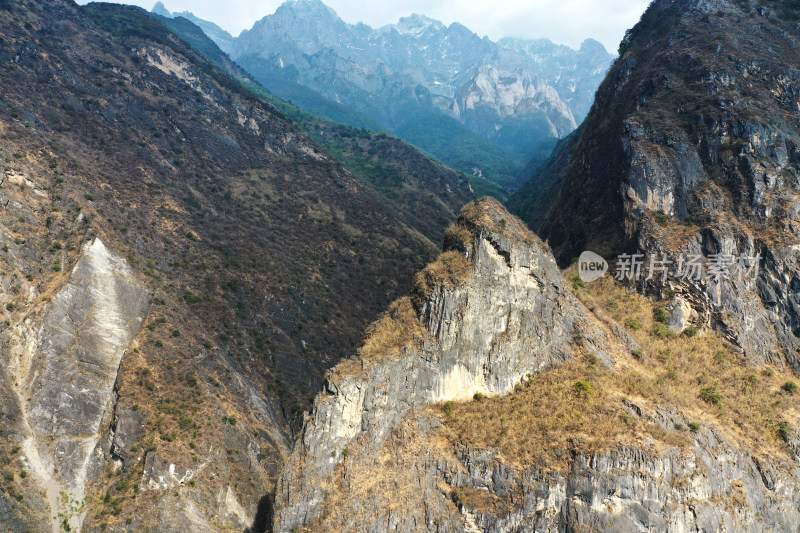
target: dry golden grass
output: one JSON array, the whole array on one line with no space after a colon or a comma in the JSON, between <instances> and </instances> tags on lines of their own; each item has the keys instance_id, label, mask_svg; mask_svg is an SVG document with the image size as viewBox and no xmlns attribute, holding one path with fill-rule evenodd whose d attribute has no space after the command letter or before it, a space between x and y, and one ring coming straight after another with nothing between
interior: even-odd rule
<instances>
[{"instance_id":1,"label":"dry golden grass","mask_svg":"<svg viewBox=\"0 0 800 533\"><path fill-rule=\"evenodd\" d=\"M452 224L447 229L445 233L445 250L449 249L464 250L472 244L473 234L464 226L460 224Z\"/></svg>"},{"instance_id":2,"label":"dry golden grass","mask_svg":"<svg viewBox=\"0 0 800 533\"><path fill-rule=\"evenodd\" d=\"M403 297L393 303L384 315L369 327L364 345L359 351L359 356L364 360L372 360L396 353L400 349L410 343L414 338L422 335L424 330L419 321L409 297Z\"/></svg>"},{"instance_id":3,"label":"dry golden grass","mask_svg":"<svg viewBox=\"0 0 800 533\"><path fill-rule=\"evenodd\" d=\"M330 378L337 381L347 376L351 376L360 373L365 363L374 362L398 353L417 339L421 338L426 331L418 318L410 297L403 297L392 303L388 311L372 324L367 330L365 340L356 357L349 358L338 364L332 371Z\"/></svg>"},{"instance_id":4,"label":"dry golden grass","mask_svg":"<svg viewBox=\"0 0 800 533\"><path fill-rule=\"evenodd\" d=\"M516 392L506 397L440 405L436 408L445 421L454 442L465 441L476 447L496 450L512 463L558 468L566 465L569 450L602 451L621 445L642 445L646 436L663 445L681 447L691 442L691 425L714 426L729 437L731 443L747 446L750 452L761 455L786 455L787 448L779 433L782 423L797 427L800 420L800 395L788 393L781 388L788 381L798 381L795 376L771 368L750 366L710 330L693 337L672 334L654 319L654 311L663 307L629 290L608 277L588 285L571 284L579 299L602 321L611 326L628 322L627 331L637 342L642 350L617 356L615 371L608 369L585 354L569 362L531 377L531 382L521 384ZM632 402L646 411L659 407L677 413L680 426L664 428L635 416L625 409L625 402ZM590 385L591 392L580 391L587 386L575 386L580 381ZM574 268L565 273L569 279L574 275Z\"/></svg>"},{"instance_id":5,"label":"dry golden grass","mask_svg":"<svg viewBox=\"0 0 800 533\"><path fill-rule=\"evenodd\" d=\"M485 197L467 205L463 208L456 224L484 228L495 233L502 234L509 238L522 242L528 245L535 243L540 246L544 246L541 240L517 217L508 213L505 207L494 198Z\"/></svg>"},{"instance_id":6,"label":"dry golden grass","mask_svg":"<svg viewBox=\"0 0 800 533\"><path fill-rule=\"evenodd\" d=\"M622 402L625 396L618 385L619 377L603 367L582 357L533 376L513 394L497 398L485 398L468 402L442 405L438 407L455 442L465 441L476 447L497 450L505 460L520 466L537 466L549 469L560 469L567 466L570 450L574 449L586 452L602 451L621 444L643 444L646 436L670 446L684 446L688 441L679 431L668 431L654 424L629 416ZM591 393L579 390L578 381L589 386Z\"/></svg>"},{"instance_id":7,"label":"dry golden grass","mask_svg":"<svg viewBox=\"0 0 800 533\"><path fill-rule=\"evenodd\" d=\"M430 264L418 274L415 279L415 286L416 290L426 297L430 296L435 287L441 285L452 288L466 281L472 274L472 263L466 259L462 252L455 251L447 251L440 255L436 261Z\"/></svg>"},{"instance_id":8,"label":"dry golden grass","mask_svg":"<svg viewBox=\"0 0 800 533\"><path fill-rule=\"evenodd\" d=\"M300 531L313 532L345 531L347 524L365 524L379 516L396 516L405 514L408 510L422 507L437 499L447 507L453 516L460 515L456 506L443 496L451 491L450 486L442 482L434 489L423 482L432 461L448 461L452 456L452 446L436 432L429 434L418 427L419 418L410 418L395 429L379 450L371 450L367 438L356 439L348 445L348 453L337 470L332 485L333 491L325 501L321 517Z\"/></svg>"}]
</instances>

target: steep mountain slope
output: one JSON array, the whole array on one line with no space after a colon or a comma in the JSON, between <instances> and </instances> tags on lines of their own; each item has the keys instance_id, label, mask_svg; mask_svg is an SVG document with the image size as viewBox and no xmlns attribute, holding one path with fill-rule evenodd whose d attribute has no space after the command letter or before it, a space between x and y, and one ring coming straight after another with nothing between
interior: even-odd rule
<instances>
[{"instance_id":1,"label":"steep mountain slope","mask_svg":"<svg viewBox=\"0 0 800 533\"><path fill-rule=\"evenodd\" d=\"M326 114L326 105L322 98L345 105L368 116L460 171L481 174L512 188L518 185L516 173L521 165L535 155L541 163L555 140L576 128L573 112L553 85L558 83L566 96L585 114L583 100L588 86L598 82L613 56L599 53L590 43L577 52L564 47L551 49L528 42L510 42L505 47L479 37L458 23L447 27L437 21L418 15L401 19L399 23L374 30L362 24L349 25L318 0L297 0L284 3L273 15L267 16L237 38L231 56L267 87L315 113ZM454 151L454 146L470 143L470 150ZM465 142L448 143L456 135Z\"/></svg>"},{"instance_id":2,"label":"steep mountain slope","mask_svg":"<svg viewBox=\"0 0 800 533\"><path fill-rule=\"evenodd\" d=\"M555 531L795 531L800 524L798 484L800 480L800 410L794 388L783 385L793 377L768 367L751 367L713 333L691 337L671 334L652 303L609 278L584 289L575 274L568 285L543 243L496 202L486 198L466 207L449 233L447 251L419 274L411 296L398 300L369 330L358 357L341 363L331 372L276 489L274 531L472 532Z\"/></svg>"},{"instance_id":3,"label":"steep mountain slope","mask_svg":"<svg viewBox=\"0 0 800 533\"><path fill-rule=\"evenodd\" d=\"M536 39L530 40L511 38L504 38L497 42L499 46L525 54L539 66L539 71L547 84L555 88L562 100L569 105L574 117L579 124L585 119L593 103L595 92L606 75L609 65L616 56L608 53L602 44L593 39L586 39L577 51L563 45L558 45L547 39Z\"/></svg>"},{"instance_id":4,"label":"steep mountain slope","mask_svg":"<svg viewBox=\"0 0 800 533\"><path fill-rule=\"evenodd\" d=\"M201 29L182 17L160 19L172 30L208 59L245 85L247 89L269 102L357 176L374 187L394 209L395 215L407 225L436 243L441 242L447 227L455 218L460 208L475 197L469 178L435 162L398 138L338 124L304 111L270 93L253 81L248 74L231 61ZM472 176L472 180L478 193L493 193L498 190L491 182Z\"/></svg>"},{"instance_id":5,"label":"steep mountain slope","mask_svg":"<svg viewBox=\"0 0 800 533\"><path fill-rule=\"evenodd\" d=\"M539 230L564 264L587 248L608 255L632 250L672 261L674 271L682 257L703 256L701 268L707 275L715 257L725 261L722 276L690 276L650 279L642 288L655 295L675 294L674 305L687 309L696 325L718 327L754 361L784 362L800 372L797 277L798 148L800 136L797 123L798 51L800 44L795 12L785 2L687 1L656 1L622 43L621 55L599 90L597 99L568 160L555 161L549 168L551 189L561 192ZM760 258L756 280L744 284L735 271L740 258ZM529 220L545 218L541 213L522 213ZM515 199L515 205L533 204Z\"/></svg>"},{"instance_id":6,"label":"steep mountain slope","mask_svg":"<svg viewBox=\"0 0 800 533\"><path fill-rule=\"evenodd\" d=\"M392 203L328 155L268 103L232 79L143 10L97 3L81 8L68 0L15 1L0 3L0 155L4 164L0 179L0 311L4 315L0 333L3 473L0 528L12 531L217 531L265 525L269 507L260 504L291 446L293 426L327 368L352 351L363 329L390 301L410 288L412 272L435 254L435 244L401 222Z\"/></svg>"}]
</instances>

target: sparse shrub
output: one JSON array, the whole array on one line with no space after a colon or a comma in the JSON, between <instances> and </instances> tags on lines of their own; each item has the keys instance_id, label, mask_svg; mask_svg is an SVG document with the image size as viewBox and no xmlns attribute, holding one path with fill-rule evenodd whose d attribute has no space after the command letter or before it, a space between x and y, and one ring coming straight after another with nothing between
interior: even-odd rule
<instances>
[{"instance_id":1,"label":"sparse shrub","mask_svg":"<svg viewBox=\"0 0 800 533\"><path fill-rule=\"evenodd\" d=\"M641 324L639 320L635 318L631 317L630 317L626 319L625 319L624 323L626 327L633 330L637 330L641 329Z\"/></svg>"},{"instance_id":2,"label":"sparse shrub","mask_svg":"<svg viewBox=\"0 0 800 533\"><path fill-rule=\"evenodd\" d=\"M62 265L60 261L61 260L55 260L52 266L52 270L55 272L61 272L62 270Z\"/></svg>"},{"instance_id":3,"label":"sparse shrub","mask_svg":"<svg viewBox=\"0 0 800 533\"><path fill-rule=\"evenodd\" d=\"M190 292L187 292L184 296L184 300L189 304L193 304L197 303L201 301L201 297L194 294Z\"/></svg>"},{"instance_id":4,"label":"sparse shrub","mask_svg":"<svg viewBox=\"0 0 800 533\"><path fill-rule=\"evenodd\" d=\"M631 354L635 359L640 360L643 358L643 351L639 349L637 349L631 351Z\"/></svg>"},{"instance_id":5,"label":"sparse shrub","mask_svg":"<svg viewBox=\"0 0 800 533\"><path fill-rule=\"evenodd\" d=\"M454 411L454 402L452 401L447 401L442 405L443 410L447 416L452 416L452 415Z\"/></svg>"},{"instance_id":6,"label":"sparse shrub","mask_svg":"<svg viewBox=\"0 0 800 533\"><path fill-rule=\"evenodd\" d=\"M794 434L794 428L789 422L783 422L779 425L778 430L779 435L784 442L789 442L793 438Z\"/></svg>"},{"instance_id":7,"label":"sparse shrub","mask_svg":"<svg viewBox=\"0 0 800 533\"><path fill-rule=\"evenodd\" d=\"M800 388L797 383L796 383L792 381L787 381L781 388L782 388L782 390L788 393L793 395L793 394L797 393Z\"/></svg>"},{"instance_id":8,"label":"sparse shrub","mask_svg":"<svg viewBox=\"0 0 800 533\"><path fill-rule=\"evenodd\" d=\"M7 311L12 312L13 312L15 308L15 304L13 303L8 303L6 306Z\"/></svg>"},{"instance_id":9,"label":"sparse shrub","mask_svg":"<svg viewBox=\"0 0 800 533\"><path fill-rule=\"evenodd\" d=\"M588 381L580 380L575 382L573 386L578 395L583 397L587 396L595 391L594 387Z\"/></svg>"},{"instance_id":10,"label":"sparse shrub","mask_svg":"<svg viewBox=\"0 0 800 533\"><path fill-rule=\"evenodd\" d=\"M699 332L699 328L695 326L689 326L691 327L687 327L683 332L683 335L690 338L697 336Z\"/></svg>"},{"instance_id":11,"label":"sparse shrub","mask_svg":"<svg viewBox=\"0 0 800 533\"><path fill-rule=\"evenodd\" d=\"M651 334L656 337L663 338L669 337L673 335L672 330L662 322L655 322L652 327Z\"/></svg>"},{"instance_id":12,"label":"sparse shrub","mask_svg":"<svg viewBox=\"0 0 800 533\"><path fill-rule=\"evenodd\" d=\"M694 433L696 433L700 430L701 426L699 423L695 422L690 422L688 425L689 429Z\"/></svg>"},{"instance_id":13,"label":"sparse shrub","mask_svg":"<svg viewBox=\"0 0 800 533\"><path fill-rule=\"evenodd\" d=\"M657 309L653 311L654 318L656 321L661 323L666 324L671 316L669 312L664 309Z\"/></svg>"},{"instance_id":14,"label":"sparse shrub","mask_svg":"<svg viewBox=\"0 0 800 533\"><path fill-rule=\"evenodd\" d=\"M724 398L724 396L717 391L716 386L712 385L707 387L702 388L700 392L700 398L707 403L712 405L717 406L721 405Z\"/></svg>"},{"instance_id":15,"label":"sparse shrub","mask_svg":"<svg viewBox=\"0 0 800 533\"><path fill-rule=\"evenodd\" d=\"M473 399L476 401L481 401L485 399L485 395L484 394L480 392L476 392L473 396Z\"/></svg>"},{"instance_id":16,"label":"sparse shrub","mask_svg":"<svg viewBox=\"0 0 800 533\"><path fill-rule=\"evenodd\" d=\"M660 226L664 227L668 226L671 219L671 217L667 214L663 212L658 212L655 216L655 220Z\"/></svg>"},{"instance_id":17,"label":"sparse shrub","mask_svg":"<svg viewBox=\"0 0 800 533\"><path fill-rule=\"evenodd\" d=\"M682 423L678 422L674 424L674 428L679 431L682 431L685 427Z\"/></svg>"},{"instance_id":18,"label":"sparse shrub","mask_svg":"<svg viewBox=\"0 0 800 533\"><path fill-rule=\"evenodd\" d=\"M179 330L177 329L176 329L172 331L172 336L175 337L179 337L181 334Z\"/></svg>"},{"instance_id":19,"label":"sparse shrub","mask_svg":"<svg viewBox=\"0 0 800 533\"><path fill-rule=\"evenodd\" d=\"M156 347L163 347L164 345L163 341L159 340L161 339L156 339L154 343Z\"/></svg>"}]
</instances>

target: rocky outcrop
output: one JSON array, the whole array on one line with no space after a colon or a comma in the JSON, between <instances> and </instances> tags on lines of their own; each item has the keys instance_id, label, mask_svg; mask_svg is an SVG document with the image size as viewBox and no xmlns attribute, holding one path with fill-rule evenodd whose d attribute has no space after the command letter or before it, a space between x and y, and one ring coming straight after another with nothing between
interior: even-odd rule
<instances>
[{"instance_id":1,"label":"rocky outcrop","mask_svg":"<svg viewBox=\"0 0 800 533\"><path fill-rule=\"evenodd\" d=\"M622 54L602 84L597 99L566 162L554 160L541 176L546 182L533 196L560 191L543 223L541 213L523 213L552 245L562 266L588 248L611 258L622 252L635 252L671 262L673 275L638 283L640 290L659 298L675 297L691 304L691 311L675 302L670 306L684 317L672 327L716 327L753 361L785 364L800 373L797 276L798 208L798 159L796 155L800 134L796 122L798 83L793 7L776 8L772 2L666 0L654 2L622 44ZM681 257L702 256L701 279L690 280L676 272ZM746 284L734 270L742 257L758 259ZM710 279L713 258L728 258L728 273ZM515 206L542 206L534 198L515 199Z\"/></svg>"},{"instance_id":2,"label":"rocky outcrop","mask_svg":"<svg viewBox=\"0 0 800 533\"><path fill-rule=\"evenodd\" d=\"M150 295L123 260L108 250L100 239L96 238L84 246L81 257L64 285L36 318L30 318L18 327L20 343L12 344L7 363L15 381L27 434L22 446L23 462L47 493L54 530L60 530L63 522L74 528L80 528L85 507L86 486L102 471L113 435L112 424L116 399L114 387L122 357L141 328L148 306Z\"/></svg>"},{"instance_id":3,"label":"rocky outcrop","mask_svg":"<svg viewBox=\"0 0 800 533\"><path fill-rule=\"evenodd\" d=\"M703 431L690 449L631 448L623 447L600 453L574 455L565 469L554 471L511 464L495 451L474 449L462 444L443 445L440 419L419 413L401 424L374 457L351 457L343 471L345 486L326 516L308 527L308 531L371 531L503 533L529 531L554 533L587 530L620 532L679 531L795 531L800 523L798 484L800 469L784 464L778 465L749 455L713 431Z\"/></svg>"},{"instance_id":4,"label":"rocky outcrop","mask_svg":"<svg viewBox=\"0 0 800 533\"><path fill-rule=\"evenodd\" d=\"M276 531L289 531L318 519L338 481L337 473L343 460L358 447L358 457L368 457L377 452L409 413L435 402L469 399L476 395L500 395L508 393L528 374L572 357L574 338L582 337L596 357L609 362L605 333L567 290L555 263L539 241L494 200L486 199L467 206L450 234L450 250L420 275L413 299L402 303L373 328L359 359L340 364L330 375L325 392L318 397L300 440L279 482L276 497ZM373 359L376 341L386 337L407 339L405 343L396 346L380 343ZM397 329L406 332L397 338Z\"/></svg>"},{"instance_id":5,"label":"rocky outcrop","mask_svg":"<svg viewBox=\"0 0 800 533\"><path fill-rule=\"evenodd\" d=\"M591 304L591 313L572 295L543 245L495 202L486 199L467 207L448 234L448 252L419 275L412 298L398 302L369 332L359 357L335 367L277 484L274 531L468 532L479 533L602 531L793 531L800 526L800 474L793 423L782 423L778 445L761 434L753 436L743 420L740 428L711 413L703 424L692 422L705 409L718 410L721 400L712 396L688 406L677 406L655 394L646 401L631 383L643 379L641 372L657 372L632 337ZM570 428L570 420L553 420L540 426L547 412L519 421L538 397L552 396L554 402L564 403L596 393L589 382L545 377L569 365L587 372L578 359L589 361L588 371L609 388L608 396L586 409L617 412L599 425L610 424L617 437L598 445L606 428L586 426L556 437L551 428ZM501 422L491 426L501 433L474 445L468 433L482 429L468 425L458 434L458 419L483 402L494 402L486 413ZM676 298L675 316L685 321L694 319L677 311L691 306ZM794 421L798 412L793 407L779 414ZM553 391L561 379L570 381L567 390ZM601 365L611 381L604 381L595 373ZM621 383L620 393L611 393L612 383ZM759 377L750 373L750 383L759 383ZM486 397L507 395L508 401Z\"/></svg>"}]
</instances>

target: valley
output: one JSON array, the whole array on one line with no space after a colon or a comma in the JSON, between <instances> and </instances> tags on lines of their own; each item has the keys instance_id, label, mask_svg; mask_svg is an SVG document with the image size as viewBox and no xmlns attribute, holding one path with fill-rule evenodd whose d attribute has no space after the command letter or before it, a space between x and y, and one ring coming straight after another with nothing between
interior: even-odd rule
<instances>
[{"instance_id":1,"label":"valley","mask_svg":"<svg viewBox=\"0 0 800 533\"><path fill-rule=\"evenodd\" d=\"M1 0L0 5L0 508L0 530L17 533L248 532L574 532L797 531L800 527L800 232L800 129L800 4L770 0L654 0L622 40L617 58L592 38L577 49L533 38L484 39L465 26L414 14L382 27L349 23L319 0L290 0L237 36L187 11L65 0ZM586 250L605 274L587 279L579 257ZM747 277L733 274L738 257L752 258ZM641 271L626 270L625 259L641 258ZM701 275L688 275L688 257Z\"/></svg>"}]
</instances>

